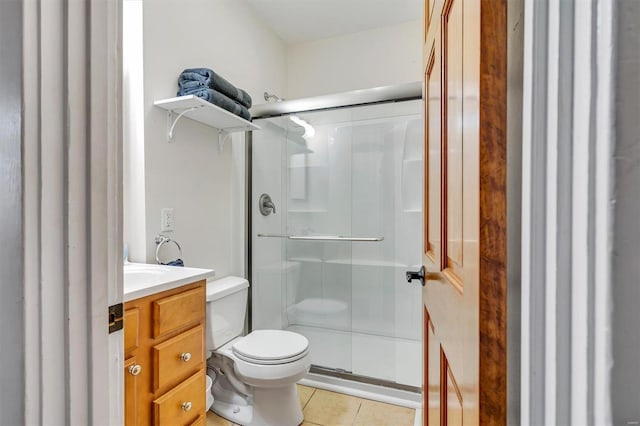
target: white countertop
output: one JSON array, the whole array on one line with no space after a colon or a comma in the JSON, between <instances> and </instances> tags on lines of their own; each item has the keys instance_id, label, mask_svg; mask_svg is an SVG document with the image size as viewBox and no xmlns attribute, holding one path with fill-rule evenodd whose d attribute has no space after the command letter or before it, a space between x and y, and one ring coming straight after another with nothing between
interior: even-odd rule
<instances>
[{"instance_id":1,"label":"white countertop","mask_svg":"<svg viewBox=\"0 0 640 426\"><path fill-rule=\"evenodd\" d=\"M215 270L185 267L179 267L151 264L129 263L125 263L124 268L124 300L125 302L175 288L205 279L215 276Z\"/></svg>"}]
</instances>

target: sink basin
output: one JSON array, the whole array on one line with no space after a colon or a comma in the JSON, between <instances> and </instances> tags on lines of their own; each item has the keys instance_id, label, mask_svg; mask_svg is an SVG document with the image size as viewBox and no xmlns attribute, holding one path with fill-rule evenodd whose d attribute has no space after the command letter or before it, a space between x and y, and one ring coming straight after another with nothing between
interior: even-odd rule
<instances>
[{"instance_id":1,"label":"sink basin","mask_svg":"<svg viewBox=\"0 0 640 426\"><path fill-rule=\"evenodd\" d=\"M162 265L158 265L136 264L131 263L124 266L124 272L125 276L128 276L142 274L142 275L147 274L152 275L150 276L164 274L170 272L172 267Z\"/></svg>"},{"instance_id":2,"label":"sink basin","mask_svg":"<svg viewBox=\"0 0 640 426\"><path fill-rule=\"evenodd\" d=\"M132 283L140 281L142 282L146 281L150 282L155 281L163 275L170 274L171 270L170 267L162 265L130 264L126 264L124 267L124 279L125 283Z\"/></svg>"},{"instance_id":3,"label":"sink basin","mask_svg":"<svg viewBox=\"0 0 640 426\"><path fill-rule=\"evenodd\" d=\"M195 268L149 264L127 263L123 267L124 289L124 297L125 301L162 291L210 277L216 273L212 270Z\"/></svg>"}]
</instances>

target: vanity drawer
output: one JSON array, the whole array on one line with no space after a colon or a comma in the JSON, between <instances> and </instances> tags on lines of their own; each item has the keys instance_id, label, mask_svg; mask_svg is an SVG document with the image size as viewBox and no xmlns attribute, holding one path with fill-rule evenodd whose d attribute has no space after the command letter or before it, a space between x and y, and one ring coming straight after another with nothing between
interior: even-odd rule
<instances>
[{"instance_id":1,"label":"vanity drawer","mask_svg":"<svg viewBox=\"0 0 640 426\"><path fill-rule=\"evenodd\" d=\"M154 419L154 425L170 425L174 426L191 424L201 416L205 414L206 403L205 398L205 371L201 370L161 397L153 401Z\"/></svg>"},{"instance_id":2,"label":"vanity drawer","mask_svg":"<svg viewBox=\"0 0 640 426\"><path fill-rule=\"evenodd\" d=\"M200 325L196 327L153 347L154 373L153 381L154 387L154 392L169 385L174 384L198 370L204 368L204 327Z\"/></svg>"},{"instance_id":3,"label":"vanity drawer","mask_svg":"<svg viewBox=\"0 0 640 426\"><path fill-rule=\"evenodd\" d=\"M202 286L197 288L157 300L153 302L153 337L157 338L189 325L189 324L198 322L204 318L205 314L205 287Z\"/></svg>"},{"instance_id":4,"label":"vanity drawer","mask_svg":"<svg viewBox=\"0 0 640 426\"><path fill-rule=\"evenodd\" d=\"M206 426L206 415L202 415L196 419L190 426Z\"/></svg>"},{"instance_id":5,"label":"vanity drawer","mask_svg":"<svg viewBox=\"0 0 640 426\"><path fill-rule=\"evenodd\" d=\"M139 347L139 339L140 309L136 308L132 308L130 309L126 309L124 315L124 351L126 355Z\"/></svg>"}]
</instances>

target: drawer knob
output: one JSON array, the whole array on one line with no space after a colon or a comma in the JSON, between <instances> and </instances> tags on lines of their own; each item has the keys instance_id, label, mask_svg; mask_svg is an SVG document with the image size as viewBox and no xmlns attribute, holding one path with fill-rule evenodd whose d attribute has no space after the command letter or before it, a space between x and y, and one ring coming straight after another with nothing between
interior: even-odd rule
<instances>
[{"instance_id":1,"label":"drawer knob","mask_svg":"<svg viewBox=\"0 0 640 426\"><path fill-rule=\"evenodd\" d=\"M192 403L190 402L183 402L181 406L184 411L186 412L190 411L192 407Z\"/></svg>"},{"instance_id":2,"label":"drawer knob","mask_svg":"<svg viewBox=\"0 0 640 426\"><path fill-rule=\"evenodd\" d=\"M142 369L141 365L137 364L130 366L128 370L129 372L132 376L136 376L140 374Z\"/></svg>"},{"instance_id":3,"label":"drawer knob","mask_svg":"<svg viewBox=\"0 0 640 426\"><path fill-rule=\"evenodd\" d=\"M189 362L192 357L192 355L188 352L184 353L183 352L180 356L180 359L184 362Z\"/></svg>"}]
</instances>

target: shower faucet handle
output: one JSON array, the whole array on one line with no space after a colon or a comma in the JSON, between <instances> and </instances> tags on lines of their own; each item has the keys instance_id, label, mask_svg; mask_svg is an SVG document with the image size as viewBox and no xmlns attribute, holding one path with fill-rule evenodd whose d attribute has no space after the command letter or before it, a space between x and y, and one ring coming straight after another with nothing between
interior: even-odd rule
<instances>
[{"instance_id":1,"label":"shower faucet handle","mask_svg":"<svg viewBox=\"0 0 640 426\"><path fill-rule=\"evenodd\" d=\"M259 204L258 204L260 212L263 216L267 216L271 214L271 213L276 214L276 207L271 198L268 194L264 193L259 197Z\"/></svg>"}]
</instances>

